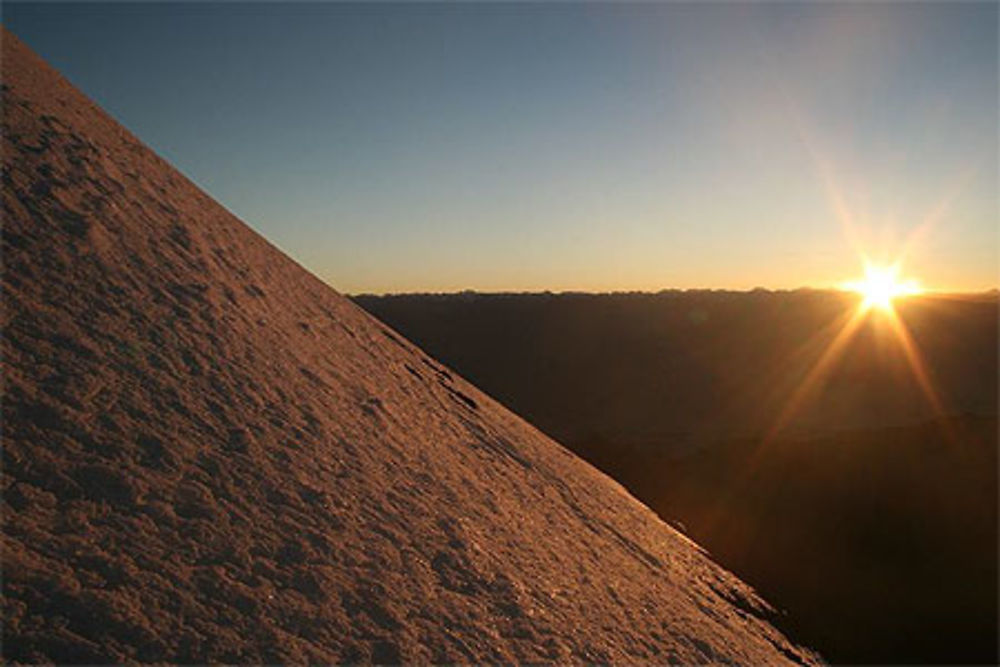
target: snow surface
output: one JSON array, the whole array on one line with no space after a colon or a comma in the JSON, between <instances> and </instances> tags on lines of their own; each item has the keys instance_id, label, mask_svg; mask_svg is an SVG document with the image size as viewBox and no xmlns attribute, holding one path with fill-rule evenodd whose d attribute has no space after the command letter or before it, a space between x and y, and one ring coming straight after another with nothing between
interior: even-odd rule
<instances>
[{"instance_id":1,"label":"snow surface","mask_svg":"<svg viewBox=\"0 0 1000 667\"><path fill-rule=\"evenodd\" d=\"M604 475L537 431L325 285L244 225L128 133L6 31L3 35L4 376L3 519L4 659L13 661L438 662L586 661L768 664L819 659L791 643L761 617L767 606L747 587Z\"/></svg>"}]
</instances>

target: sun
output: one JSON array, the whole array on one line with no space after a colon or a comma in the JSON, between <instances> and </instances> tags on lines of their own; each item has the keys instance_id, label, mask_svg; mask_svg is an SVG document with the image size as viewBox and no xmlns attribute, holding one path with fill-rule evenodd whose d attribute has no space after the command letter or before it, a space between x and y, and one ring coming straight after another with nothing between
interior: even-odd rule
<instances>
[{"instance_id":1,"label":"sun","mask_svg":"<svg viewBox=\"0 0 1000 667\"><path fill-rule=\"evenodd\" d=\"M844 288L859 293L863 298L861 306L864 310L876 309L883 311L892 311L894 298L918 294L922 291L917 282L911 279L903 280L899 278L900 269L899 264L883 266L866 263L864 279L845 283Z\"/></svg>"}]
</instances>

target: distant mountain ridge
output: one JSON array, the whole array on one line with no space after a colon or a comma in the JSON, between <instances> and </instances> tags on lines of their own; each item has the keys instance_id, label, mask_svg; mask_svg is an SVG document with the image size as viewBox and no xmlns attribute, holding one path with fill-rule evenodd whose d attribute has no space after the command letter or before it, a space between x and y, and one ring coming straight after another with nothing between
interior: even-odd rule
<instances>
[{"instance_id":1,"label":"distant mountain ridge","mask_svg":"<svg viewBox=\"0 0 1000 667\"><path fill-rule=\"evenodd\" d=\"M510 408L564 444L600 439L659 449L681 446L691 438L702 443L761 434L771 428L787 401L857 305L855 295L826 290L767 291L667 290L655 293L408 294L352 297L356 302L464 374ZM918 423L935 417L885 319L876 314L861 327L822 384L821 400L806 401L786 426L793 431L822 434L832 429L868 428ZM898 304L947 410L953 414L996 415L998 300L987 293L968 295L929 295Z\"/></svg>"},{"instance_id":2,"label":"distant mountain ridge","mask_svg":"<svg viewBox=\"0 0 1000 667\"><path fill-rule=\"evenodd\" d=\"M176 172L5 31L3 41L3 554L3 659L14 662L102 663L136 661L259 663L404 662L731 662L757 664L818 661L816 655L792 644L762 618L768 607L747 587L604 475L553 442L298 266Z\"/></svg>"}]
</instances>

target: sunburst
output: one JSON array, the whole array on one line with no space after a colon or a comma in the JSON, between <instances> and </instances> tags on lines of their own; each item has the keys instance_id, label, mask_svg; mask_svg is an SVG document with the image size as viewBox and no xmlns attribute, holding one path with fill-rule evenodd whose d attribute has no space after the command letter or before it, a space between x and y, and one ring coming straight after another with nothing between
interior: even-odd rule
<instances>
[{"instance_id":1,"label":"sunburst","mask_svg":"<svg viewBox=\"0 0 1000 667\"><path fill-rule=\"evenodd\" d=\"M875 309L885 312L893 311L893 303L895 299L919 294L923 291L917 281L913 279L900 279L901 268L899 263L886 266L882 266L870 263L866 261L864 270L865 274L863 279L844 283L843 288L859 293L863 299L860 308L867 310Z\"/></svg>"}]
</instances>

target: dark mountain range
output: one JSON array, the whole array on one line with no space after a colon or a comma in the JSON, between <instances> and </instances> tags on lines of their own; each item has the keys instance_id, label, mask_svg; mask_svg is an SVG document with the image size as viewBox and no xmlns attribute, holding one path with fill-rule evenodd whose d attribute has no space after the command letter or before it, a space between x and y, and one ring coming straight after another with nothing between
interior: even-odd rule
<instances>
[{"instance_id":1,"label":"dark mountain range","mask_svg":"<svg viewBox=\"0 0 1000 667\"><path fill-rule=\"evenodd\" d=\"M886 315L872 311L823 373L813 374L807 393L799 390L858 306L855 296L824 291L758 292L693 291L652 294L544 294L360 296L358 303L615 478L666 519L676 523L786 612L777 622L837 663L995 663L997 658L997 294L928 296L900 301L897 308L935 397L930 401Z\"/></svg>"}]
</instances>

